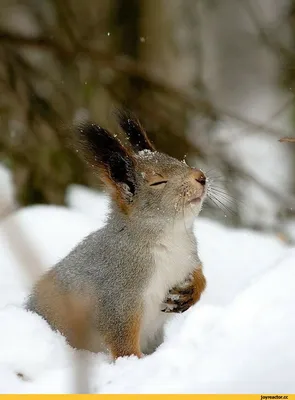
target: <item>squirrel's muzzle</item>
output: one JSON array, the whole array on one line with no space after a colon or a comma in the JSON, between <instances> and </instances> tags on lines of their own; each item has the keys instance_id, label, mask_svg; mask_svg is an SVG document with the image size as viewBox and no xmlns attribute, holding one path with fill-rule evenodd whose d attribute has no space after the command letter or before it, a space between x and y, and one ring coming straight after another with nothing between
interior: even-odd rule
<instances>
[{"instance_id":1,"label":"squirrel's muzzle","mask_svg":"<svg viewBox=\"0 0 295 400\"><path fill-rule=\"evenodd\" d=\"M201 170L197 169L191 168L189 183L190 181L190 189L187 193L188 197L188 202L191 203L197 203L201 201L201 200L204 196L206 192L206 177L204 173Z\"/></svg>"},{"instance_id":2,"label":"squirrel's muzzle","mask_svg":"<svg viewBox=\"0 0 295 400\"><path fill-rule=\"evenodd\" d=\"M194 180L203 186L205 186L206 182L206 177L202 171L198 169L192 169L192 176Z\"/></svg>"}]
</instances>

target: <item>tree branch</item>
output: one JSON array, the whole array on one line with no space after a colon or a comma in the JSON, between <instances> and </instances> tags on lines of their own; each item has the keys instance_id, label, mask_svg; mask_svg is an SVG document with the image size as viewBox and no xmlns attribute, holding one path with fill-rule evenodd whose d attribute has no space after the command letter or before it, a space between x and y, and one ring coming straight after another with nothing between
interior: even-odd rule
<instances>
[{"instance_id":1,"label":"tree branch","mask_svg":"<svg viewBox=\"0 0 295 400\"><path fill-rule=\"evenodd\" d=\"M93 48L89 48L82 44L77 45L75 49L71 50L50 39L42 37L26 37L18 34L14 34L2 31L0 34L0 42L11 45L28 47L33 48L39 48L51 51L61 58L71 61L79 54L83 54L93 61L99 62L119 73L125 74L139 78L152 85L154 89L158 91L174 97L188 107L208 115L226 116L247 126L251 129L267 132L280 136L291 136L290 132L281 129L277 129L250 119L234 112L226 109L219 105L204 99L196 98L196 96L182 91L179 88L163 83L163 80L159 78L146 69L146 67L128 57L120 55L116 56L98 50Z\"/></svg>"},{"instance_id":2,"label":"tree branch","mask_svg":"<svg viewBox=\"0 0 295 400\"><path fill-rule=\"evenodd\" d=\"M288 137L284 137L284 138L279 139L279 142L290 142L295 143L295 138Z\"/></svg>"}]
</instances>

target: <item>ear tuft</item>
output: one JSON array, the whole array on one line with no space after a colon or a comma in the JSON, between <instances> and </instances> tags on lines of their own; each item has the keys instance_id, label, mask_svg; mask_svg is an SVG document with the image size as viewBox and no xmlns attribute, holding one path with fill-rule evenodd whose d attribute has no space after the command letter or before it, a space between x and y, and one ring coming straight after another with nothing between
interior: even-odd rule
<instances>
[{"instance_id":1,"label":"ear tuft","mask_svg":"<svg viewBox=\"0 0 295 400\"><path fill-rule=\"evenodd\" d=\"M116 116L118 121L121 128L126 134L128 138L130 143L135 151L138 152L147 149L153 151L155 150L153 146L149 140L146 133L142 127L138 119L129 112L125 110L125 111L116 110Z\"/></svg>"},{"instance_id":2,"label":"ear tuft","mask_svg":"<svg viewBox=\"0 0 295 400\"><path fill-rule=\"evenodd\" d=\"M106 183L110 183L120 189L123 187L128 187L129 192L134 196L136 190L135 175L135 162L133 158L122 145L119 140L108 131L98 125L91 123L84 123L77 128L79 144L85 159L94 167L98 168L102 179Z\"/></svg>"}]
</instances>

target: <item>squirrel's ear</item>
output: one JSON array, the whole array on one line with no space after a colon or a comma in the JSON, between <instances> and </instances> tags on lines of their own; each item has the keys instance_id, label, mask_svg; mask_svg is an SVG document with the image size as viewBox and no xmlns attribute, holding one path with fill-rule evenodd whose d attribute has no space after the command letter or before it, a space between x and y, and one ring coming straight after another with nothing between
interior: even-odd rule
<instances>
[{"instance_id":1,"label":"squirrel's ear","mask_svg":"<svg viewBox=\"0 0 295 400\"><path fill-rule=\"evenodd\" d=\"M121 111L117 110L116 113L117 119L121 128L126 134L129 140L129 141L135 152L138 152L142 150L149 150L154 151L155 149L149 140L145 131L142 127L138 119L131 114L130 112L126 111Z\"/></svg>"},{"instance_id":2,"label":"squirrel's ear","mask_svg":"<svg viewBox=\"0 0 295 400\"><path fill-rule=\"evenodd\" d=\"M131 202L136 190L135 165L135 160L121 144L118 139L109 132L96 124L90 123L79 125L78 130L79 144L84 156L91 166L98 168L102 180L109 188L114 189L113 193L120 196L122 201Z\"/></svg>"}]
</instances>

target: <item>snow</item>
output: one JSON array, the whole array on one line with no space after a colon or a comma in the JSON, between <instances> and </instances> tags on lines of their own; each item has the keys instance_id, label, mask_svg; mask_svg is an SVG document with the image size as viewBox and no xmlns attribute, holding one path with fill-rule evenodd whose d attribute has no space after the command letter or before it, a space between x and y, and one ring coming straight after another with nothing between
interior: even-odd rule
<instances>
[{"instance_id":1,"label":"snow","mask_svg":"<svg viewBox=\"0 0 295 400\"><path fill-rule=\"evenodd\" d=\"M78 185L71 185L68 189L66 195L66 202L69 207L76 210L89 217L97 220L99 225L97 225L99 228L103 226L108 210L108 197L102 194L98 195L97 191L84 186Z\"/></svg>"},{"instance_id":2,"label":"snow","mask_svg":"<svg viewBox=\"0 0 295 400\"><path fill-rule=\"evenodd\" d=\"M1 277L0 306L7 304L7 300L12 301L19 299L19 295L30 289L34 280L44 271L68 253L77 242L92 231L96 229L97 223L93 223L83 215L67 208L55 206L32 206L17 211L4 219L0 224L0 241L1 253L0 257L1 267L0 274Z\"/></svg>"},{"instance_id":3,"label":"snow","mask_svg":"<svg viewBox=\"0 0 295 400\"><path fill-rule=\"evenodd\" d=\"M75 185L68 188L67 207L43 206L33 206L18 210L0 220L0 393L72 393L76 391L77 374L74 361L80 355L88 356L89 392L96 393L290 393L295 391L294 373L295 365L295 319L294 314L295 292L295 248L289 247L277 237L247 230L226 228L213 221L202 218L197 220L195 229L208 286L200 302L182 315L176 315L167 327L165 341L155 353L139 360L135 357L122 358L112 363L107 355L78 352L70 348L60 334L52 331L42 318L23 309L22 304L34 280L45 270L66 254L80 240L93 230L103 225L107 210L107 200L105 196L87 188Z\"/></svg>"},{"instance_id":4,"label":"snow","mask_svg":"<svg viewBox=\"0 0 295 400\"><path fill-rule=\"evenodd\" d=\"M148 149L144 149L140 151L136 154L136 157L149 160L153 158L154 158L155 154L157 154L157 152L156 151L152 151Z\"/></svg>"}]
</instances>

